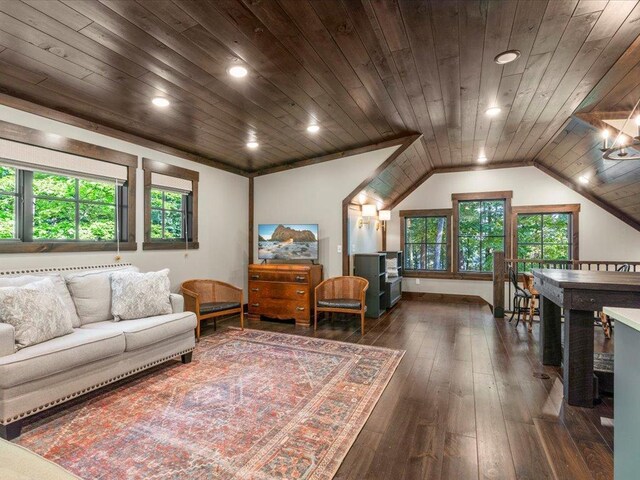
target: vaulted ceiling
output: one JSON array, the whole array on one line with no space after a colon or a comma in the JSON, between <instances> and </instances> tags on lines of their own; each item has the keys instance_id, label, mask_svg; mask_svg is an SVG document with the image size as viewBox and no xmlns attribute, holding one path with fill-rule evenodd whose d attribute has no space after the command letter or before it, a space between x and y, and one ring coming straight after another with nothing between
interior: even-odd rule
<instances>
[{"instance_id":1,"label":"vaulted ceiling","mask_svg":"<svg viewBox=\"0 0 640 480\"><path fill-rule=\"evenodd\" d=\"M0 0L0 84L1 102L23 108L17 99L92 122L96 129L123 132L158 148L183 153L201 162L251 175L307 163L316 157L333 158L342 152L417 134L421 136L369 183L366 194L392 204L431 172L474 165L483 153L491 166L535 163L568 179L580 171L588 140L570 147L567 142L590 135L584 119L571 118L573 114L626 109L640 94L638 83L640 52L635 44L640 32L640 3L635 1L579 0L450 0ZM640 175L627 183L623 194L606 184L612 176L595 174L592 195L629 196L640 189ZM522 52L517 61L503 66L494 62L495 55L511 48ZM250 73L243 79L229 76L229 66L244 65ZM166 96L172 104L163 110L150 104L153 96ZM625 200L628 215L640 209L634 200ZM493 119L484 113L492 105L503 110ZM246 143L254 138L261 144L257 150L246 149ZM315 135L305 130L313 122L322 128ZM617 168L626 176L631 166Z\"/></svg>"}]
</instances>

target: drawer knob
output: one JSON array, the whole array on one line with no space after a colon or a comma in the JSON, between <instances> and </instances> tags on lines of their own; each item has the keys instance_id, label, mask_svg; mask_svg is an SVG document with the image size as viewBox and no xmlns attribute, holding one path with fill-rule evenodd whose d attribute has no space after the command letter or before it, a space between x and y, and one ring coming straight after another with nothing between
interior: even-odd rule
<instances>
[{"instance_id":1,"label":"drawer knob","mask_svg":"<svg viewBox=\"0 0 640 480\"><path fill-rule=\"evenodd\" d=\"M259 288L252 288L251 291L256 292L260 291L259 290Z\"/></svg>"},{"instance_id":2,"label":"drawer knob","mask_svg":"<svg viewBox=\"0 0 640 480\"><path fill-rule=\"evenodd\" d=\"M258 303L254 303L253 302L252 307L259 307L260 304Z\"/></svg>"},{"instance_id":3,"label":"drawer knob","mask_svg":"<svg viewBox=\"0 0 640 480\"><path fill-rule=\"evenodd\" d=\"M298 294L302 294L300 295L307 293L303 290L297 290L296 294L297 293Z\"/></svg>"},{"instance_id":4,"label":"drawer knob","mask_svg":"<svg viewBox=\"0 0 640 480\"><path fill-rule=\"evenodd\" d=\"M250 277L254 280L256 280L260 278L260 275L253 275Z\"/></svg>"},{"instance_id":5,"label":"drawer knob","mask_svg":"<svg viewBox=\"0 0 640 480\"><path fill-rule=\"evenodd\" d=\"M304 311L305 309L306 308L302 307L298 306L300 307L296 307L296 310L300 311Z\"/></svg>"},{"instance_id":6,"label":"drawer knob","mask_svg":"<svg viewBox=\"0 0 640 480\"><path fill-rule=\"evenodd\" d=\"M305 279L305 277L303 276L296 276L296 281L304 281Z\"/></svg>"}]
</instances>

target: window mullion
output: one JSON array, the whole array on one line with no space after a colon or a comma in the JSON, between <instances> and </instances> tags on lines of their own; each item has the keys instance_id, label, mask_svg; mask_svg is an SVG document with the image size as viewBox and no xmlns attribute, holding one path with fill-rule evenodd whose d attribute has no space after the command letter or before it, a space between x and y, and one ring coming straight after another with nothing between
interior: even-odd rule
<instances>
[{"instance_id":1,"label":"window mullion","mask_svg":"<svg viewBox=\"0 0 640 480\"><path fill-rule=\"evenodd\" d=\"M33 172L31 171L21 170L21 179L20 184L22 191L21 195L22 197L20 202L21 206L21 238L23 242L33 242L33 219L34 207L33 184Z\"/></svg>"}]
</instances>

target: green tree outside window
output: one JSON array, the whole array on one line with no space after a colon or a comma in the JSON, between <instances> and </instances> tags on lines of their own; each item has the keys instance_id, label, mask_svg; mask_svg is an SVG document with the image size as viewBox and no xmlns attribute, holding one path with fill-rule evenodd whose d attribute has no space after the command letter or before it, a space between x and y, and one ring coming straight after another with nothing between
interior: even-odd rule
<instances>
[{"instance_id":1,"label":"green tree outside window","mask_svg":"<svg viewBox=\"0 0 640 480\"><path fill-rule=\"evenodd\" d=\"M572 260L572 213L536 213L534 214L517 214L517 258L526 259L563 260Z\"/></svg>"},{"instance_id":2,"label":"green tree outside window","mask_svg":"<svg viewBox=\"0 0 640 480\"><path fill-rule=\"evenodd\" d=\"M185 240L184 228L186 207L186 195L177 192L167 191L151 188L151 238L157 240Z\"/></svg>"},{"instance_id":3,"label":"green tree outside window","mask_svg":"<svg viewBox=\"0 0 640 480\"><path fill-rule=\"evenodd\" d=\"M493 268L493 251L504 251L505 245L505 200L481 200L479 201L459 201L458 206L458 267L461 272L491 272Z\"/></svg>"},{"instance_id":4,"label":"green tree outside window","mask_svg":"<svg viewBox=\"0 0 640 480\"><path fill-rule=\"evenodd\" d=\"M449 264L447 244L448 244L448 220L446 216L425 216L421 217L406 217L405 222L405 270L430 271L448 271Z\"/></svg>"},{"instance_id":5,"label":"green tree outside window","mask_svg":"<svg viewBox=\"0 0 640 480\"><path fill-rule=\"evenodd\" d=\"M2 166L0 166L0 239L12 239L16 238L16 214L17 192L17 178L16 169Z\"/></svg>"},{"instance_id":6,"label":"green tree outside window","mask_svg":"<svg viewBox=\"0 0 640 480\"><path fill-rule=\"evenodd\" d=\"M0 166L0 239L16 239L26 241L116 241L116 202L118 189L114 182L81 178L65 175L40 172L22 171L12 167ZM18 198L24 201L25 207L18 211Z\"/></svg>"}]
</instances>

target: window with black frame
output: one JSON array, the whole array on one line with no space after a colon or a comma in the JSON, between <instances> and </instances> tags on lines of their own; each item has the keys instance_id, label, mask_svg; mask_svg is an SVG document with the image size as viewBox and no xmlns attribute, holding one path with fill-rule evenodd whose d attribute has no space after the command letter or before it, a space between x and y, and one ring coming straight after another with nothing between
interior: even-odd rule
<instances>
[{"instance_id":1,"label":"window with black frame","mask_svg":"<svg viewBox=\"0 0 640 480\"><path fill-rule=\"evenodd\" d=\"M458 205L458 236L457 240L458 256L458 271L463 272L493 272L493 251L505 251L506 245L506 216L505 209L506 203L504 199L483 199L481 200L459 200Z\"/></svg>"},{"instance_id":2,"label":"window with black frame","mask_svg":"<svg viewBox=\"0 0 640 480\"><path fill-rule=\"evenodd\" d=\"M410 271L449 271L449 218L445 215L432 216L409 216L404 218L404 236L405 270Z\"/></svg>"},{"instance_id":3,"label":"window with black frame","mask_svg":"<svg viewBox=\"0 0 640 480\"><path fill-rule=\"evenodd\" d=\"M572 260L573 254L572 213L552 212L554 213L518 213L517 218L517 258L526 259L565 260Z\"/></svg>"},{"instance_id":4,"label":"window with black frame","mask_svg":"<svg viewBox=\"0 0 640 480\"><path fill-rule=\"evenodd\" d=\"M142 249L199 249L198 236L198 217L197 213L199 172L157 161L144 157L143 162L145 189L145 241Z\"/></svg>"},{"instance_id":5,"label":"window with black frame","mask_svg":"<svg viewBox=\"0 0 640 480\"><path fill-rule=\"evenodd\" d=\"M189 226L193 223L189 221L188 207L191 193L187 193L165 190L158 188L151 188L151 240L169 240L167 241L179 240L185 241L185 233L188 238L192 238Z\"/></svg>"},{"instance_id":6,"label":"window with black frame","mask_svg":"<svg viewBox=\"0 0 640 480\"><path fill-rule=\"evenodd\" d=\"M63 174L21 168L5 165L0 167L0 238L25 242L105 242L126 241L127 197L127 185L124 181Z\"/></svg>"}]
</instances>

